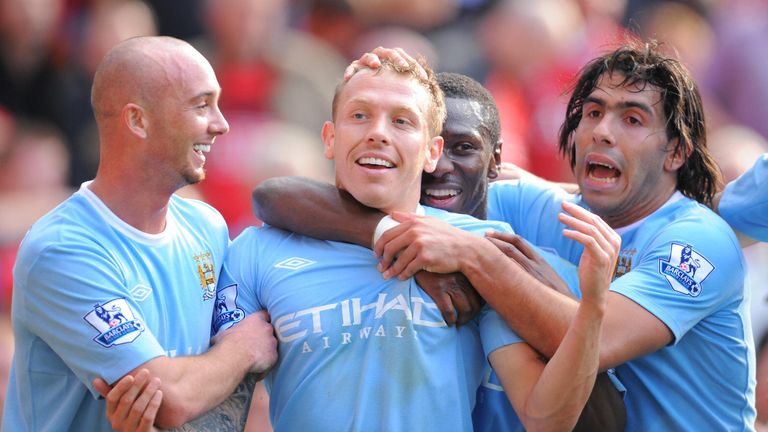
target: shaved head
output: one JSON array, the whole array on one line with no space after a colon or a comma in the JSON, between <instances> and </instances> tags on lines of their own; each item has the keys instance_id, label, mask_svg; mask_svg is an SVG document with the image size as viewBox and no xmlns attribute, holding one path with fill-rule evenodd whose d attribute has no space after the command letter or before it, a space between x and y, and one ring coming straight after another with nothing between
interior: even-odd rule
<instances>
[{"instance_id":1,"label":"shaved head","mask_svg":"<svg viewBox=\"0 0 768 432\"><path fill-rule=\"evenodd\" d=\"M202 62L210 68L207 61L199 52L186 42L174 38L153 36L131 38L116 45L107 53L96 71L92 87L91 102L94 113L99 123L110 117L116 116L127 103L133 103L150 108L165 95L177 88L173 83L178 83L186 67L192 62Z\"/></svg>"}]
</instances>

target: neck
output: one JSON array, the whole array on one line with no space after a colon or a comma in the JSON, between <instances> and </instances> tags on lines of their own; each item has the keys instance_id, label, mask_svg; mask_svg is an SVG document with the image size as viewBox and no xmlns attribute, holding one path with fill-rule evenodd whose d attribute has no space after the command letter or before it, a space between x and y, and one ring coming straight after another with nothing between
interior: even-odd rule
<instances>
[{"instance_id":1,"label":"neck","mask_svg":"<svg viewBox=\"0 0 768 432\"><path fill-rule=\"evenodd\" d=\"M671 197L676 191L676 189L671 189L654 197L635 203L629 204L620 208L615 209L608 214L600 214L600 212L596 212L611 228L616 229L630 225L649 216L663 206Z\"/></svg>"},{"instance_id":2,"label":"neck","mask_svg":"<svg viewBox=\"0 0 768 432\"><path fill-rule=\"evenodd\" d=\"M113 176L103 175L102 169L88 188L119 218L136 229L149 234L157 234L163 232L166 226L166 219L170 197L174 191L167 188L162 188L155 184L151 184L151 180L140 180L134 176L123 175L117 178Z\"/></svg>"}]
</instances>

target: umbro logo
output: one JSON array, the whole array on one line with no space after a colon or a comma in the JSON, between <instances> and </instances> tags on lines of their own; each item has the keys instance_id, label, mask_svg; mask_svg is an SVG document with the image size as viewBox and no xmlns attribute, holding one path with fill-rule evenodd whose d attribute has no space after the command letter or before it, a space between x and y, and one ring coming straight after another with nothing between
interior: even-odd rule
<instances>
[{"instance_id":1,"label":"umbro logo","mask_svg":"<svg viewBox=\"0 0 768 432\"><path fill-rule=\"evenodd\" d=\"M142 284L138 284L129 291L131 297L137 301L143 301L151 295L152 289L147 286Z\"/></svg>"},{"instance_id":2,"label":"umbro logo","mask_svg":"<svg viewBox=\"0 0 768 432\"><path fill-rule=\"evenodd\" d=\"M273 267L280 268L292 270L297 270L306 267L317 262L314 261L298 257L292 257L278 263Z\"/></svg>"}]
</instances>

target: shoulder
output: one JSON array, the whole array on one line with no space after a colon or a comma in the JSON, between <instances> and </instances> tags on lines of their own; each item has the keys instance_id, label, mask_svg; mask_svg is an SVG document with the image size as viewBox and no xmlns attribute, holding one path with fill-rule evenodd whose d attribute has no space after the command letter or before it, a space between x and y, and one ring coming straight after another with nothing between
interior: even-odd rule
<instances>
[{"instance_id":1,"label":"shoulder","mask_svg":"<svg viewBox=\"0 0 768 432\"><path fill-rule=\"evenodd\" d=\"M554 184L545 181L527 180L504 180L491 183L489 190L489 197L499 198L538 199L556 199L563 200L573 198L573 195Z\"/></svg>"},{"instance_id":2,"label":"shoulder","mask_svg":"<svg viewBox=\"0 0 768 432\"><path fill-rule=\"evenodd\" d=\"M478 219L469 215L448 212L446 211L425 206L425 215L439 219L457 228L475 233L482 234L489 230L493 230L503 232L512 232L510 225L505 222Z\"/></svg>"},{"instance_id":3,"label":"shoulder","mask_svg":"<svg viewBox=\"0 0 768 432\"><path fill-rule=\"evenodd\" d=\"M212 206L202 201L194 199L184 198L174 194L169 201L170 208L178 214L183 220L190 221L203 226L209 226L216 229L226 229L226 223L222 215Z\"/></svg>"},{"instance_id":4,"label":"shoulder","mask_svg":"<svg viewBox=\"0 0 768 432\"><path fill-rule=\"evenodd\" d=\"M659 271L673 271L677 268L695 267L696 277L701 277L712 272L713 277L722 277L724 282L731 280L743 280L744 266L743 256L737 238L726 222L705 206L686 198L674 204L667 211L661 212L646 223L647 234L651 239L651 251L660 258Z\"/></svg>"}]
</instances>

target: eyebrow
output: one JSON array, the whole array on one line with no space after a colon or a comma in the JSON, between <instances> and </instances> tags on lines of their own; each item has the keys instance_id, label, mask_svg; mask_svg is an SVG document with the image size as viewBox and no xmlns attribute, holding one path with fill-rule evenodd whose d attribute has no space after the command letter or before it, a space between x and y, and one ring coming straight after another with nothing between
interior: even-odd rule
<instances>
[{"instance_id":1,"label":"eyebrow","mask_svg":"<svg viewBox=\"0 0 768 432\"><path fill-rule=\"evenodd\" d=\"M614 105L615 107L620 109L635 108L639 109L647 114L647 115L652 116L654 115L653 110L647 104L635 101L622 101ZM589 103L593 103L598 105L602 107L606 107L607 105L605 101L598 97L593 96L589 96L584 99L584 104Z\"/></svg>"},{"instance_id":2,"label":"eyebrow","mask_svg":"<svg viewBox=\"0 0 768 432\"><path fill-rule=\"evenodd\" d=\"M205 91L197 94L189 99L191 101L196 101L196 100L209 98L215 94L215 91Z\"/></svg>"}]
</instances>

